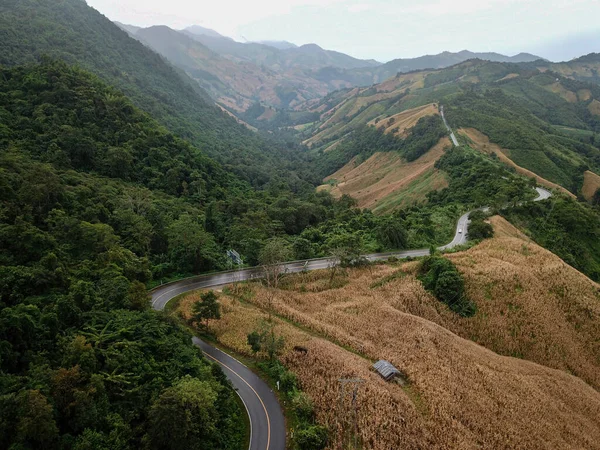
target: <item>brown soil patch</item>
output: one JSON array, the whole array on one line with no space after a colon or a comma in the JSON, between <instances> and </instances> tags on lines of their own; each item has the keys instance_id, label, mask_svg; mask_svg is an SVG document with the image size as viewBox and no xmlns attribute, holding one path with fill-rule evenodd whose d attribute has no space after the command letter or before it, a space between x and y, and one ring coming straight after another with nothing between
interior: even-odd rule
<instances>
[{"instance_id":1,"label":"brown soil patch","mask_svg":"<svg viewBox=\"0 0 600 450\"><path fill-rule=\"evenodd\" d=\"M576 103L578 99L576 93L568 90L559 82L556 82L551 84L544 86L545 89L557 94L567 101L571 103Z\"/></svg>"},{"instance_id":2,"label":"brown soil patch","mask_svg":"<svg viewBox=\"0 0 600 450\"><path fill-rule=\"evenodd\" d=\"M498 80L496 81L498 82L507 80L516 78L520 76L519 74L515 73L511 73Z\"/></svg>"},{"instance_id":3,"label":"brown soil patch","mask_svg":"<svg viewBox=\"0 0 600 450\"><path fill-rule=\"evenodd\" d=\"M582 193L585 199L589 201L593 198L595 194L600 188L600 176L590 171L586 171L584 174L584 183L582 189Z\"/></svg>"},{"instance_id":4,"label":"brown soil patch","mask_svg":"<svg viewBox=\"0 0 600 450\"><path fill-rule=\"evenodd\" d=\"M407 110L387 118L381 118L376 124L376 120L373 120L367 124L375 126L379 129L383 129L387 133L393 132L395 134L402 137L406 137L409 129L415 126L419 119L431 115L439 114L439 112L436 104L432 103L423 106Z\"/></svg>"},{"instance_id":5,"label":"brown soil patch","mask_svg":"<svg viewBox=\"0 0 600 450\"><path fill-rule=\"evenodd\" d=\"M330 192L337 197L347 194L356 199L360 208L371 208L390 195L397 194L428 171L432 169L436 161L443 155L444 149L450 146L450 140L446 137L440 140L437 144L424 155L412 162L406 163L398 153L376 153L361 164L357 164L356 157L335 173L326 178L325 182L333 180L337 183ZM440 178L438 183L429 190L433 190L445 187L445 179ZM421 197L425 198L427 192L423 192Z\"/></svg>"},{"instance_id":6,"label":"brown soil patch","mask_svg":"<svg viewBox=\"0 0 600 450\"><path fill-rule=\"evenodd\" d=\"M576 196L562 186L547 180L531 171L520 166L513 162L506 154L506 150L495 144L490 142L488 137L476 129L470 128L461 128L457 132L464 134L472 141L474 148L488 154L496 154L500 160L507 165L514 168L519 173L530 178L535 178L538 184L545 187L558 190L571 197L576 199Z\"/></svg>"},{"instance_id":7,"label":"brown soil patch","mask_svg":"<svg viewBox=\"0 0 600 450\"><path fill-rule=\"evenodd\" d=\"M589 100L592 96L592 94L590 90L588 89L580 89L579 91L578 89L577 96L579 101L585 101Z\"/></svg>"},{"instance_id":8,"label":"brown soil patch","mask_svg":"<svg viewBox=\"0 0 600 450\"><path fill-rule=\"evenodd\" d=\"M594 99L588 106L589 111L593 114L599 116L600 116L600 101Z\"/></svg>"}]
</instances>

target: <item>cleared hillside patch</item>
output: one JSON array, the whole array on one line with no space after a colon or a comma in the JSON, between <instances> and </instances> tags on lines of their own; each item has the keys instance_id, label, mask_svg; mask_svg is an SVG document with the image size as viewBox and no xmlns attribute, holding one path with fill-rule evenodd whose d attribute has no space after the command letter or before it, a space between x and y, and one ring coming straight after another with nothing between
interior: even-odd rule
<instances>
[{"instance_id":1,"label":"cleared hillside patch","mask_svg":"<svg viewBox=\"0 0 600 450\"><path fill-rule=\"evenodd\" d=\"M537 183L541 185L549 188L558 190L575 199L575 195L563 187L544 178L538 175L533 172L518 165L507 155L508 151L502 148L498 145L490 142L489 138L479 131L473 128L462 128L458 130L458 132L468 137L471 141L474 148L488 154L495 154L500 161L513 168L519 173L530 178L535 178Z\"/></svg>"},{"instance_id":2,"label":"cleared hillside patch","mask_svg":"<svg viewBox=\"0 0 600 450\"><path fill-rule=\"evenodd\" d=\"M401 137L405 137L407 134L409 129L415 126L419 119L431 115L439 114L439 112L436 104L431 103L426 105L400 112L389 117L380 117L369 122L368 124L384 130L386 134L391 132Z\"/></svg>"},{"instance_id":3,"label":"cleared hillside patch","mask_svg":"<svg viewBox=\"0 0 600 450\"><path fill-rule=\"evenodd\" d=\"M590 171L586 171L584 174L584 182L582 190L582 193L585 199L589 201L592 200L597 191L600 189L600 176Z\"/></svg>"},{"instance_id":4,"label":"cleared hillside patch","mask_svg":"<svg viewBox=\"0 0 600 450\"><path fill-rule=\"evenodd\" d=\"M342 168L328 177L323 181L332 183L329 188L324 187L320 189L330 189L331 194L338 198L345 194L349 195L357 200L359 208L379 208L379 212L386 212L391 209L389 202L395 203L399 206L408 202L424 200L428 192L448 186L445 176L434 168L434 164L443 154L445 148L450 147L449 138L443 138L431 149L415 161L408 163L397 153L392 152L382 153L376 153L361 164L354 158ZM379 207L380 203L389 205ZM403 194L407 195L403 203ZM424 179L428 180L419 184Z\"/></svg>"},{"instance_id":5,"label":"cleared hillside patch","mask_svg":"<svg viewBox=\"0 0 600 450\"><path fill-rule=\"evenodd\" d=\"M589 111L593 114L599 116L600 116L600 101L594 99L588 106Z\"/></svg>"}]
</instances>

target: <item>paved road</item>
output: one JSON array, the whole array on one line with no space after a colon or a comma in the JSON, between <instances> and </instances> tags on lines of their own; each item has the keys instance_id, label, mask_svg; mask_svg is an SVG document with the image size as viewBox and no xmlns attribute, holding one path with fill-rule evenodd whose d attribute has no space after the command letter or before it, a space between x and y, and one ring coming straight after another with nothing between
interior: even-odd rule
<instances>
[{"instance_id":1,"label":"paved road","mask_svg":"<svg viewBox=\"0 0 600 450\"><path fill-rule=\"evenodd\" d=\"M205 355L219 364L236 389L247 408L251 423L251 435L250 450L285 450L285 433L284 418L276 398L266 383L247 368L232 357L194 337L193 343L201 348ZM261 278L263 274L262 268L249 268L199 276L174 282L154 289L151 293L152 307L156 310L163 310L168 301L181 294L194 290L225 285L237 282ZM329 268L335 261L332 257L290 262L284 265L287 273L294 273ZM468 238L469 212L459 218L454 238L450 243L439 248L443 250L464 244ZM429 248L404 251L364 255L369 261L385 260L393 256L399 258L429 256ZM541 201L549 198L553 194L545 189L537 187L538 197L533 201Z\"/></svg>"},{"instance_id":2,"label":"paved road","mask_svg":"<svg viewBox=\"0 0 600 450\"><path fill-rule=\"evenodd\" d=\"M232 383L245 406L250 420L250 450L284 450L286 442L285 420L277 399L267 384L249 369L234 358L194 337L192 343L200 348L208 359L219 364L227 377Z\"/></svg>"},{"instance_id":3,"label":"paved road","mask_svg":"<svg viewBox=\"0 0 600 450\"><path fill-rule=\"evenodd\" d=\"M459 144L452 130L449 126L446 120L444 113L444 107L440 106L439 110L445 126L449 132L450 133L450 137L454 145L454 146L458 147L460 145Z\"/></svg>"}]
</instances>

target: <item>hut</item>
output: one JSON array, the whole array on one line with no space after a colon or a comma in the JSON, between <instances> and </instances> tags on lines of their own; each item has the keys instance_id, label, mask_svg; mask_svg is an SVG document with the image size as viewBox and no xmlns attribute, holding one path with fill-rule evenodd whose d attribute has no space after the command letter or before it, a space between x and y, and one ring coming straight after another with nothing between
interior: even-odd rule
<instances>
[{"instance_id":1,"label":"hut","mask_svg":"<svg viewBox=\"0 0 600 450\"><path fill-rule=\"evenodd\" d=\"M401 372L396 368L389 362L385 360L379 360L372 366L380 375L384 380L389 381L393 379L397 376L401 376Z\"/></svg>"}]
</instances>

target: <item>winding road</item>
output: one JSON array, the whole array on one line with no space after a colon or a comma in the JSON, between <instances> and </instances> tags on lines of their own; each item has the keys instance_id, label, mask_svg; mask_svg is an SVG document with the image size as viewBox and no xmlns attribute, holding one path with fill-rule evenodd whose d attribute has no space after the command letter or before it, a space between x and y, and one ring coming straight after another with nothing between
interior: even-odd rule
<instances>
[{"instance_id":1,"label":"winding road","mask_svg":"<svg viewBox=\"0 0 600 450\"><path fill-rule=\"evenodd\" d=\"M195 337L192 342L200 348L207 357L220 365L245 405L249 416L251 432L249 450L285 450L286 434L284 417L276 397L267 384L245 366L234 358ZM161 311L170 300L183 293L195 290L220 286L237 282L261 278L263 274L262 268L249 268L198 276L163 285L151 290L151 300L153 309ZM334 258L320 258L316 259L289 262L284 265L286 273L293 273L329 268L336 262ZM442 251L466 243L468 234L469 212L459 218L453 240L448 244L438 248ZM430 254L429 248L395 252L370 254L364 256L371 261L387 260L391 257L401 258L426 256ZM538 196L534 201L546 200L553 195L550 191L537 187Z\"/></svg>"}]
</instances>

